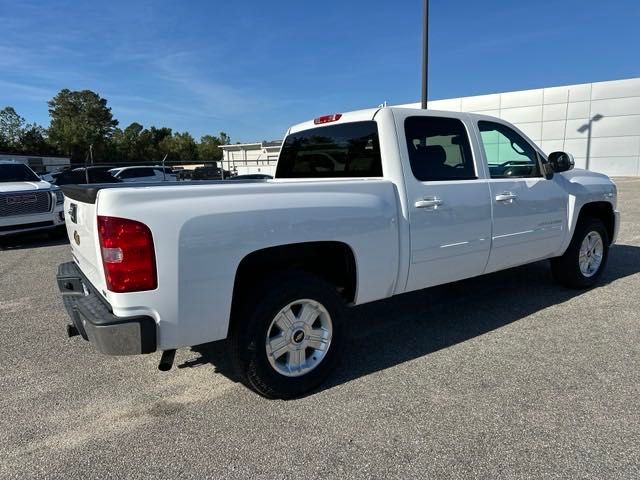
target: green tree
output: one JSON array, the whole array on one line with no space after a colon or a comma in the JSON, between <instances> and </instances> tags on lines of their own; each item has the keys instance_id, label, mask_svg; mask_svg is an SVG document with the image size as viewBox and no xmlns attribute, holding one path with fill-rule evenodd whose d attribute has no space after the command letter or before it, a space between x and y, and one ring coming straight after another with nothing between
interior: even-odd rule
<instances>
[{"instance_id":1,"label":"green tree","mask_svg":"<svg viewBox=\"0 0 640 480\"><path fill-rule=\"evenodd\" d=\"M57 153L55 149L49 144L47 137L46 130L42 127L34 123L25 126L20 133L19 142L19 150L24 153L45 154L50 154Z\"/></svg>"},{"instance_id":2,"label":"green tree","mask_svg":"<svg viewBox=\"0 0 640 480\"><path fill-rule=\"evenodd\" d=\"M198 161L198 147L193 137L187 132L182 133L176 132L171 136L165 137L159 144L160 151L168 155L167 159L173 161L194 162Z\"/></svg>"},{"instance_id":3,"label":"green tree","mask_svg":"<svg viewBox=\"0 0 640 480\"><path fill-rule=\"evenodd\" d=\"M229 136L224 132L220 132L219 136L219 140L221 145L229 145L231 142L231 140Z\"/></svg>"},{"instance_id":4,"label":"green tree","mask_svg":"<svg viewBox=\"0 0 640 480\"><path fill-rule=\"evenodd\" d=\"M6 150L20 151L20 139L25 123L25 119L19 115L17 113L13 107L8 106L0 110L0 141L5 147Z\"/></svg>"},{"instance_id":5,"label":"green tree","mask_svg":"<svg viewBox=\"0 0 640 480\"><path fill-rule=\"evenodd\" d=\"M198 149L199 157L201 161L209 162L218 161L222 158L222 151L219 147L220 143L220 138L210 135L202 136L198 145Z\"/></svg>"},{"instance_id":6,"label":"green tree","mask_svg":"<svg viewBox=\"0 0 640 480\"><path fill-rule=\"evenodd\" d=\"M126 144L128 147L128 156L127 160L136 162L144 161L146 156L145 147L146 147L140 134L145 130L143 126L136 122L134 122L124 129L124 137Z\"/></svg>"},{"instance_id":7,"label":"green tree","mask_svg":"<svg viewBox=\"0 0 640 480\"><path fill-rule=\"evenodd\" d=\"M123 130L115 128L112 138L112 148L115 161L124 162L141 162L146 160L146 151L145 137L142 135L145 131L143 126L137 122L133 122Z\"/></svg>"},{"instance_id":8,"label":"green tree","mask_svg":"<svg viewBox=\"0 0 640 480\"><path fill-rule=\"evenodd\" d=\"M25 119L18 114L13 107L8 106L0 111L0 150L5 150L17 153L48 154L57 153L55 149L49 144L46 130L42 127L34 123L26 124Z\"/></svg>"},{"instance_id":9,"label":"green tree","mask_svg":"<svg viewBox=\"0 0 640 480\"><path fill-rule=\"evenodd\" d=\"M170 143L170 139L172 138L172 129L165 127L157 128L152 126L141 134L141 140L144 148L145 156L148 161L161 161L168 152L162 144L165 139Z\"/></svg>"},{"instance_id":10,"label":"green tree","mask_svg":"<svg viewBox=\"0 0 640 480\"><path fill-rule=\"evenodd\" d=\"M91 144L98 156L107 152L110 141L118 124L117 120L113 118L111 108L107 106L107 100L90 90L74 91L63 89L48 102L51 121L49 129L49 137L52 143L75 160L84 160Z\"/></svg>"}]
</instances>

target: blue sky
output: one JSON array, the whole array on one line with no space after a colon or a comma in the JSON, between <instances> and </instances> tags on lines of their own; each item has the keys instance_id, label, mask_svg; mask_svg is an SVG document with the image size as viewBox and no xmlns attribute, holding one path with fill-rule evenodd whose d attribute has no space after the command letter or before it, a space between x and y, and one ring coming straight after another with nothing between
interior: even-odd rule
<instances>
[{"instance_id":1,"label":"blue sky","mask_svg":"<svg viewBox=\"0 0 640 480\"><path fill-rule=\"evenodd\" d=\"M399 104L420 100L421 0L371 1L352 0L294 1L149 1L28 1L0 0L0 108L9 104L28 120L48 126L47 100L62 88L94 90L107 99L122 127L135 120L147 126L165 126L199 135L227 131L233 142L280 138L289 125L323 114L374 106L386 101ZM506 0L431 0L430 97L435 99L574 83L640 76L640 2L636 0L539 0L528 2Z\"/></svg>"}]
</instances>

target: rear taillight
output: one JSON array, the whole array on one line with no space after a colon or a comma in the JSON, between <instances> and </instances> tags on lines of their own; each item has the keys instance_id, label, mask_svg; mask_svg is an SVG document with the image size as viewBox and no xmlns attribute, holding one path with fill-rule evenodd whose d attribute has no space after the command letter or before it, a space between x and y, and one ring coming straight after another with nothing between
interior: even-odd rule
<instances>
[{"instance_id":1,"label":"rear taillight","mask_svg":"<svg viewBox=\"0 0 640 480\"><path fill-rule=\"evenodd\" d=\"M154 248L152 234L147 226L137 221L116 217L98 216L98 233L107 286L108 290L119 293L142 291L155 289L157 285L157 278Z\"/></svg>"}]
</instances>

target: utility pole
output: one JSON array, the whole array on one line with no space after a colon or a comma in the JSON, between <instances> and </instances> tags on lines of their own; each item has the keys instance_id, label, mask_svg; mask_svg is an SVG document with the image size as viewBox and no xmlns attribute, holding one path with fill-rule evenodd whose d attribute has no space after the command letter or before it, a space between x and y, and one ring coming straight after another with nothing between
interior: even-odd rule
<instances>
[{"instance_id":1,"label":"utility pole","mask_svg":"<svg viewBox=\"0 0 640 480\"><path fill-rule=\"evenodd\" d=\"M422 46L422 84L421 107L423 109L427 109L428 85L428 43L429 31L428 33L429 25L429 0L424 0L424 6L423 11L424 15L423 19Z\"/></svg>"}]
</instances>

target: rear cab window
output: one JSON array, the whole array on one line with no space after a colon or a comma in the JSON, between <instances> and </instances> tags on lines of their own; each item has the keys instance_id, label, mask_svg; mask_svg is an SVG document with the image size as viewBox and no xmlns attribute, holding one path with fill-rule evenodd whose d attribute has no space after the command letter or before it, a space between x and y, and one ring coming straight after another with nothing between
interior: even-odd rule
<instances>
[{"instance_id":1,"label":"rear cab window","mask_svg":"<svg viewBox=\"0 0 640 480\"><path fill-rule=\"evenodd\" d=\"M276 178L325 178L348 177L383 177L377 122L373 121L360 121L326 126L309 129L294 133L287 136L281 150L276 171Z\"/></svg>"}]
</instances>

